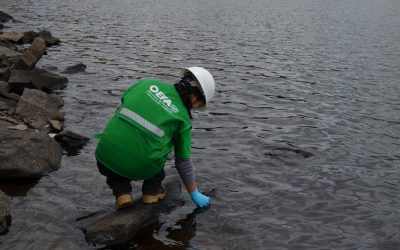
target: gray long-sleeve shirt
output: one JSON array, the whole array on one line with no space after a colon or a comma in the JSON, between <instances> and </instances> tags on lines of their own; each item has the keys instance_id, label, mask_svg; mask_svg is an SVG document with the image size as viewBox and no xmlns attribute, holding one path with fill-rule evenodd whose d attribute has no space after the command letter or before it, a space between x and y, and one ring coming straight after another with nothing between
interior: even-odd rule
<instances>
[{"instance_id":1,"label":"gray long-sleeve shirt","mask_svg":"<svg viewBox=\"0 0 400 250\"><path fill-rule=\"evenodd\" d=\"M189 158L187 159L181 158L177 157L179 158L175 158L175 164L178 172L182 181L186 187L188 187L192 184L195 183L194 171L191 159Z\"/></svg>"}]
</instances>

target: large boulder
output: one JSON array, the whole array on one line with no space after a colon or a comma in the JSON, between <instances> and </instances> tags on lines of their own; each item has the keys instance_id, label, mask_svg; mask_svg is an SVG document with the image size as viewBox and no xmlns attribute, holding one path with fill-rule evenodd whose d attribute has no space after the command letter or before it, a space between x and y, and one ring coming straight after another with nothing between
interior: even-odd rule
<instances>
[{"instance_id":1,"label":"large boulder","mask_svg":"<svg viewBox=\"0 0 400 250\"><path fill-rule=\"evenodd\" d=\"M89 225L83 226L83 230L86 236L88 242L96 244L103 244L108 246L124 244L136 234L143 226L148 224L155 220L160 213L168 213L178 206L183 206L185 203L182 190L182 186L177 175L175 175L166 179L166 185L167 193L164 200L153 204L144 204L139 200L135 201L133 206L112 212L100 218L93 218Z\"/></svg>"},{"instance_id":2,"label":"large boulder","mask_svg":"<svg viewBox=\"0 0 400 250\"><path fill-rule=\"evenodd\" d=\"M62 97L55 94L48 94L40 90L26 88L20 98L16 108L15 113L21 116L32 123L39 123L45 125L48 120L64 120L64 114L60 110L64 103Z\"/></svg>"},{"instance_id":3,"label":"large boulder","mask_svg":"<svg viewBox=\"0 0 400 250\"><path fill-rule=\"evenodd\" d=\"M10 210L10 202L8 196L6 196L1 190L0 193L0 235L6 233L11 221Z\"/></svg>"},{"instance_id":4,"label":"large boulder","mask_svg":"<svg viewBox=\"0 0 400 250\"><path fill-rule=\"evenodd\" d=\"M16 93L21 94L25 88L34 88L42 90L46 92L49 92L53 90L61 89L65 88L68 82L68 78L60 76L56 74L50 73L45 70L36 68L31 70L11 70L11 74L8 80L9 85L11 90Z\"/></svg>"},{"instance_id":5,"label":"large boulder","mask_svg":"<svg viewBox=\"0 0 400 250\"><path fill-rule=\"evenodd\" d=\"M12 69L17 70L29 70L34 68L36 64L40 59L42 57L46 50L46 45L45 41L41 38L37 36L31 45L23 54L12 68Z\"/></svg>"},{"instance_id":6,"label":"large boulder","mask_svg":"<svg viewBox=\"0 0 400 250\"><path fill-rule=\"evenodd\" d=\"M59 145L45 133L29 129L23 131L17 130L10 130L10 126L14 128L15 124L0 120L0 178L36 178L59 168L61 163L62 151Z\"/></svg>"}]
</instances>

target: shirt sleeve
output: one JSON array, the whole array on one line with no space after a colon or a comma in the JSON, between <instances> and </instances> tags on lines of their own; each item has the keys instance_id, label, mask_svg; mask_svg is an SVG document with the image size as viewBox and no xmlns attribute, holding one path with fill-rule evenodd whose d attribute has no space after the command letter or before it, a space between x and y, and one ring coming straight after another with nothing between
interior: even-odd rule
<instances>
[{"instance_id":1,"label":"shirt sleeve","mask_svg":"<svg viewBox=\"0 0 400 250\"><path fill-rule=\"evenodd\" d=\"M187 159L191 157L191 145L192 135L191 126L188 126L188 127L182 130L175 135L174 140L174 145L175 157L178 158L183 158Z\"/></svg>"},{"instance_id":2,"label":"shirt sleeve","mask_svg":"<svg viewBox=\"0 0 400 250\"><path fill-rule=\"evenodd\" d=\"M175 164L178 172L182 181L186 187L190 186L191 184L195 183L194 171L191 159L177 158L175 158Z\"/></svg>"}]
</instances>

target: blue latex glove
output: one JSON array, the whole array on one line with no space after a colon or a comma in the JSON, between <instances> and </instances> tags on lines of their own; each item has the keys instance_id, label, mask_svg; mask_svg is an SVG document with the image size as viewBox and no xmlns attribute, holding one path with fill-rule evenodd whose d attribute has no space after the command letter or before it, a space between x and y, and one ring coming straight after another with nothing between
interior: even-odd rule
<instances>
[{"instance_id":1,"label":"blue latex glove","mask_svg":"<svg viewBox=\"0 0 400 250\"><path fill-rule=\"evenodd\" d=\"M201 208L202 207L208 206L210 203L210 197L203 195L201 192L200 193L196 187L195 191L191 192L190 195L192 199L192 200L197 206Z\"/></svg>"}]
</instances>

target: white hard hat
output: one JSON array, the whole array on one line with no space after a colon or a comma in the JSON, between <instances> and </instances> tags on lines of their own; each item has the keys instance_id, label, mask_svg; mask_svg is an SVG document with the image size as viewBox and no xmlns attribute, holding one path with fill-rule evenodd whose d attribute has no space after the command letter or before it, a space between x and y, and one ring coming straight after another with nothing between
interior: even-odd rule
<instances>
[{"instance_id":1,"label":"white hard hat","mask_svg":"<svg viewBox=\"0 0 400 250\"><path fill-rule=\"evenodd\" d=\"M203 111L205 110L208 103L213 97L215 93L215 83L213 78L211 74L205 69L201 67L190 67L188 68L184 68L181 73L181 77L183 78L189 75L193 76L200 85L199 87L205 98L205 106L198 110Z\"/></svg>"}]
</instances>

